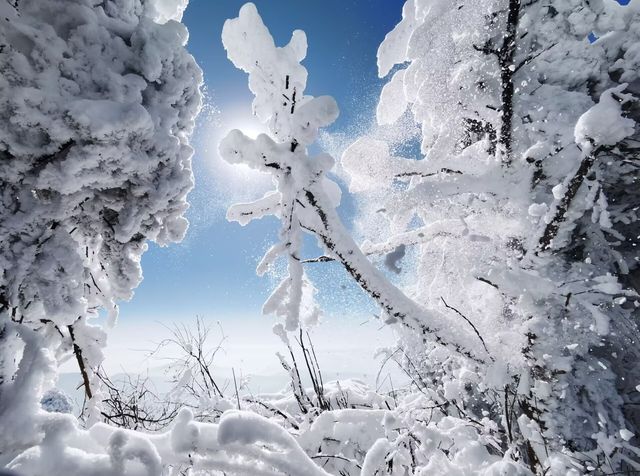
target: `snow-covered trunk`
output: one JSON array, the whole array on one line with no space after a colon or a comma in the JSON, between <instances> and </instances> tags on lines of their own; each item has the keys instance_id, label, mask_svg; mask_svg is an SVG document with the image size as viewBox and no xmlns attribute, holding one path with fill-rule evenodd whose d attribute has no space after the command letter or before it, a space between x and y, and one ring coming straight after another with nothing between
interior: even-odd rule
<instances>
[{"instance_id":1,"label":"snow-covered trunk","mask_svg":"<svg viewBox=\"0 0 640 476\"><path fill-rule=\"evenodd\" d=\"M521 0L509 0L507 13L506 24L504 29L502 46L495 52L498 58L498 64L500 69L501 91L500 120L500 125L498 131L498 152L503 162L507 164L511 163L513 148L512 144L513 138L514 98L515 85L514 84L514 77L516 70L515 58L518 45L517 41L518 27L520 18Z\"/></svg>"}]
</instances>

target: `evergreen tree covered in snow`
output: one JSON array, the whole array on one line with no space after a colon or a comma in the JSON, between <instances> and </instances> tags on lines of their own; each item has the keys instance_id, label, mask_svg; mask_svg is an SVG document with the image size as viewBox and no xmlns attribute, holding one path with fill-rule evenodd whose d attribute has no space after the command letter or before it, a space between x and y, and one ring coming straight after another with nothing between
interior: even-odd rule
<instances>
[{"instance_id":1,"label":"evergreen tree covered in snow","mask_svg":"<svg viewBox=\"0 0 640 476\"><path fill-rule=\"evenodd\" d=\"M22 0L16 3L0 1L0 31L0 427L0 455L38 437L37 428L16 430L14 425L36 424L41 392L50 384L51 368L74 353L83 374L86 396L92 398L93 372L101 362L106 333L100 325L91 322L104 309L111 327L117 316L117 301L129 299L142 278L140 259L150 239L163 246L181 239L186 231L186 196L193 185L189 139L200 104L201 71L186 50L187 30L177 20L185 7L182 3L134 0L90 1Z\"/></svg>"}]
</instances>

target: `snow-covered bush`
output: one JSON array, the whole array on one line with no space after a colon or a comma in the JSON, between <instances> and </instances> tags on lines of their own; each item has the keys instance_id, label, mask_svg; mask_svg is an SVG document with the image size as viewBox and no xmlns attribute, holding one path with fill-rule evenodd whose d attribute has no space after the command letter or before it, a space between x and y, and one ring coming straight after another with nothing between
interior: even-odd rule
<instances>
[{"instance_id":1,"label":"snow-covered bush","mask_svg":"<svg viewBox=\"0 0 640 476\"><path fill-rule=\"evenodd\" d=\"M41 392L52 385L50 370L74 353L82 373L87 397L94 397L94 371L101 362L106 330L91 321L103 310L107 316L107 327L115 324L118 300L129 299L141 279L140 259L151 239L162 246L182 239L188 223L182 215L187 208L186 195L193 186L189 139L200 104L201 71L186 50L187 30L177 21L185 5L178 1L128 0L91 1L23 0L12 2L0 0L0 62L0 428L0 455L4 456L40 438L36 427L27 432L29 422L38 416Z\"/></svg>"}]
</instances>

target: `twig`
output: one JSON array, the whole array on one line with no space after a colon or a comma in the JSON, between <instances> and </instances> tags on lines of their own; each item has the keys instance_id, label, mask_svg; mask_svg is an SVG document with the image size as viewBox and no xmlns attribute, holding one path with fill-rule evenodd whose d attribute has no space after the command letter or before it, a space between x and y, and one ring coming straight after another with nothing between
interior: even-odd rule
<instances>
[{"instance_id":1,"label":"twig","mask_svg":"<svg viewBox=\"0 0 640 476\"><path fill-rule=\"evenodd\" d=\"M321 459L323 458L336 459L351 463L355 465L358 469L362 469L362 466L355 460L339 455L318 454L318 455L311 456L311 459Z\"/></svg>"},{"instance_id":2,"label":"twig","mask_svg":"<svg viewBox=\"0 0 640 476\"><path fill-rule=\"evenodd\" d=\"M484 340L475 325L464 315L458 310L447 303L442 296L440 298L445 306L447 308L454 311L466 321L473 329L475 333L481 342L485 350L489 356L492 361L495 359L491 355L486 345Z\"/></svg>"},{"instance_id":3,"label":"twig","mask_svg":"<svg viewBox=\"0 0 640 476\"><path fill-rule=\"evenodd\" d=\"M240 402L239 395L236 378L234 368L232 368L232 372L235 390L236 397L237 401L238 410L241 410L241 406Z\"/></svg>"},{"instance_id":4,"label":"twig","mask_svg":"<svg viewBox=\"0 0 640 476\"><path fill-rule=\"evenodd\" d=\"M259 400L251 398L245 398L246 401L259 405L272 412L280 416L288 422L294 430L299 430L299 426L292 417L276 407Z\"/></svg>"}]
</instances>

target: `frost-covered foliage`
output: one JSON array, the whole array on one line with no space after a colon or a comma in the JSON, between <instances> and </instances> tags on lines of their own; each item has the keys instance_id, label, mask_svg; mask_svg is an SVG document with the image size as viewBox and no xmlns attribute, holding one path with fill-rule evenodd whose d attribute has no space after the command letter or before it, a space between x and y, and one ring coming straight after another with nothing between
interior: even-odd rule
<instances>
[{"instance_id":1,"label":"frost-covered foliage","mask_svg":"<svg viewBox=\"0 0 640 476\"><path fill-rule=\"evenodd\" d=\"M40 439L40 396L50 386L56 365L74 354L83 374L86 396L93 397L94 371L101 362L106 330L91 321L103 310L109 326L115 324L118 300L129 299L142 278L140 259L151 239L162 246L182 239L186 229L186 195L193 186L189 139L200 104L201 71L185 49L188 33L178 21L185 2L129 0L106 1L0 0L0 285L0 453L2 457ZM44 407L61 409L53 395L42 400Z\"/></svg>"},{"instance_id":2,"label":"frost-covered foliage","mask_svg":"<svg viewBox=\"0 0 640 476\"><path fill-rule=\"evenodd\" d=\"M421 157L401 157L395 152L407 144L374 135L361 138L346 151L341 161L366 212L377 211L377 239L358 247L337 219L335 186L323 175L334 163L328 156L309 157L304 147L338 114L332 101L301 95L306 73L298 64L304 55L303 35L296 31L289 46L277 49L252 5L244 6L238 19L226 24L223 40L233 63L248 72L256 116L269 124L271 134L252 139L235 130L220 144L223 157L271 174L277 189L255 203L232 206L227 217L243 224L271 213L284 224L280 242L269 251L257 271L262 274L279 255L287 257L289 274L264 307L285 318L285 330L297 329L303 309L309 309L313 290L304 272L300 233L314 234L327 255L313 263L336 259L381 307L385 323L398 325L404 366L424 400L419 406L431 411L429 419L406 418L404 430L373 445L363 469L364 474L398 474L431 472L470 474L493 454L498 461L488 474L554 474L612 473L640 468L633 437L640 429L636 412L638 371L630 364L636 360L638 290L637 221L638 95L639 5L603 0L586 3L565 0L548 4L515 0L409 0L404 5L402 21L387 35L377 54L380 76L391 76L382 92L377 111L378 123L390 129L409 114L421 127ZM371 254L386 254L392 270L404 269L402 292L367 259ZM471 430L451 433L429 453L424 450L459 420ZM594 29L601 37L592 45L586 36ZM425 430L437 428L437 438ZM415 454L409 441L421 447Z\"/></svg>"},{"instance_id":3,"label":"frost-covered foliage","mask_svg":"<svg viewBox=\"0 0 640 476\"><path fill-rule=\"evenodd\" d=\"M306 277L301 261L302 229L308 225L298 218L303 187L317 188L331 205L338 205L341 192L336 184L323 177L324 172L333 166L333 159L325 154L312 161L306 154L306 147L316 140L318 128L332 123L338 116L338 107L332 97L312 97L304 94L308 72L300 63L306 55L307 44L304 32L296 29L287 47L277 48L269 32L262 22L253 3L241 8L239 18L225 22L222 38L230 59L238 67L249 73L249 86L254 94L253 111L258 118L267 123L274 139L264 133L254 140L234 129L220 144L220 155L230 163L244 163L255 169L267 172L273 171L277 188L254 203L236 205L229 210L227 217L244 225L254 219L269 215L282 216L283 226L279 242L268 251L259 265L257 272L262 276L281 254L287 257L288 275L279 285L264 305L264 313L274 312L285 318L286 331L295 331L298 327L300 320L313 321L317 319L317 310L313 303L314 289Z\"/></svg>"},{"instance_id":4,"label":"frost-covered foliage","mask_svg":"<svg viewBox=\"0 0 640 476\"><path fill-rule=\"evenodd\" d=\"M341 163L351 176L351 189L384 213L377 223L388 229L387 241L372 246L385 251L400 243L417 244L407 290L420 303L472 322L495 361L490 367L473 365L445 351L422 345L412 335L402 336L420 377L432 382L442 401L455 401L471 421L490 417L503 452L536 472L558 474L638 470L638 453L621 434L639 432L636 410L638 372L629 363L637 360L638 254L636 248L640 227L637 220L638 114L636 95L640 92L637 67L640 18L638 4L623 6L613 1L551 3L489 0L473 2L410 0L405 3L402 21L387 35L377 54L380 76L392 75L383 90L378 107L378 123L389 124L409 113L422 127L421 149L424 157L394 157L393 145L368 136L348 148ZM591 29L603 33L593 45L586 38Z\"/></svg>"}]
</instances>

